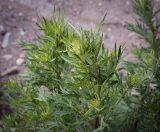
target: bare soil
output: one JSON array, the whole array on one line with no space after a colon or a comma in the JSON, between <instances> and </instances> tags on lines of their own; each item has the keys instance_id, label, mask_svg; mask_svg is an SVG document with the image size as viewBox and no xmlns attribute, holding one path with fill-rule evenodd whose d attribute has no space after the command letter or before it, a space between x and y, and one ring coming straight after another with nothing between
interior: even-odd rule
<instances>
[{"instance_id":1,"label":"bare soil","mask_svg":"<svg viewBox=\"0 0 160 132\"><path fill-rule=\"evenodd\" d=\"M132 44L138 45L142 42L138 38L136 34L127 30L127 23L133 23L136 16L135 16L132 8L132 4L131 0L0 0L0 74L4 73L7 70L11 68L16 66L16 70L13 71L10 75L18 73L22 73L25 71L25 67L22 62L26 59L24 59L25 53L21 48L19 43L23 40L31 41L35 41L38 30L35 23L38 22L38 18L42 16L49 18L53 16L54 8L59 9L65 13L69 20L74 24L78 26L83 27L87 29L92 29L96 30L100 21L107 11L107 14L104 26L104 43L107 48L112 49L115 43L119 44L124 44L126 48L125 53L128 59L133 59L131 52ZM7 32L9 32L13 35L6 48L1 48L2 41L4 37ZM8 74L0 78L1 82L2 82L8 78ZM157 6L160 5L160 0L157 0Z\"/></svg>"}]
</instances>

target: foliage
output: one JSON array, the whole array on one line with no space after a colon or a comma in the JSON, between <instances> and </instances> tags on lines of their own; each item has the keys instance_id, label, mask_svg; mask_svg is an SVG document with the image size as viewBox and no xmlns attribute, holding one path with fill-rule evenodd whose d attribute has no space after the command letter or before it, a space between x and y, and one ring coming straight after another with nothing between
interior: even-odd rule
<instances>
[{"instance_id":1,"label":"foliage","mask_svg":"<svg viewBox=\"0 0 160 132\"><path fill-rule=\"evenodd\" d=\"M129 28L130 30L135 32L150 45L146 48L143 47L134 49L134 52L136 56L139 61L135 63L131 62L128 66L128 70L130 74L138 74L137 78L143 79L143 81L141 80L139 84L141 85L137 86L132 85L138 90L139 94L137 98L139 100L136 107L135 113L137 116L135 119L135 130L138 131L159 131L160 129L160 75L160 66L159 68L160 62L160 40L159 33L160 21L159 10L155 10L155 4L154 0L135 0L134 3L134 8L136 13L139 17L138 21L134 24L129 24Z\"/></svg>"},{"instance_id":2,"label":"foliage","mask_svg":"<svg viewBox=\"0 0 160 132\"><path fill-rule=\"evenodd\" d=\"M21 84L12 80L9 85L11 92L16 95L9 96L13 107L16 112L12 115L8 115L5 119L5 123L9 131L13 129L16 131L69 131L102 131L105 129L110 129L109 122L113 117L118 105L121 101L125 93L124 89L121 85L121 79L118 72L120 58L121 58L122 51L121 47L117 48L116 45L114 50L110 52L103 47L102 34L100 29L95 33L91 31L79 30L66 21L63 17L59 16L60 17L49 20L43 19L41 24L39 25L40 29L44 31L44 36L39 37L37 44L24 43L25 50L28 50L28 66L30 73L25 78L25 83Z\"/></svg>"},{"instance_id":3,"label":"foliage","mask_svg":"<svg viewBox=\"0 0 160 132\"><path fill-rule=\"evenodd\" d=\"M154 11L154 2L151 0L134 0L134 7L139 19L136 24L129 24L129 29L139 34L149 44L149 48L136 48L134 52L138 60L137 62L126 62L125 69L127 73L126 77L122 74L124 68L121 59L123 50L121 46L119 47L116 46L112 51L104 48L102 28L103 24L103 19L98 30L99 31L88 31L75 27L61 16L55 17L50 20L42 19L41 24L38 25L44 34L40 36L35 44L29 43L23 43L23 47L27 50L28 56L28 61L27 65L29 69L29 73L24 77L23 83L13 80L8 83L9 91L8 97L12 106L14 113L6 116L3 121L6 131L14 131L18 132L25 131L27 132L34 131L51 132L49 131L62 132L103 132L155 132L160 130L160 93L159 89L160 85L160 74L159 47L160 43L159 36L159 27L160 20L158 15L158 11Z\"/></svg>"}]
</instances>

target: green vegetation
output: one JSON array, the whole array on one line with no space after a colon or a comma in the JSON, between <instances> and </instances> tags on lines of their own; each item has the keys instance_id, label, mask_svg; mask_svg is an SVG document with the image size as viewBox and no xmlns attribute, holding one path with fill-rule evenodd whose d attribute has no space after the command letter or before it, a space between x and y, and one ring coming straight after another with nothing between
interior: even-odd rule
<instances>
[{"instance_id":1,"label":"green vegetation","mask_svg":"<svg viewBox=\"0 0 160 132\"><path fill-rule=\"evenodd\" d=\"M28 132L99 132L158 132L160 129L160 56L159 52L160 42L159 32L160 22L160 18L158 15L158 11L154 11L154 0L135 0L134 5L135 11L139 18L135 24L129 24L129 29L137 33L149 44L148 48L141 47L134 50L135 55L138 61L136 62L128 62L124 63L121 59L123 50L121 46L119 47L115 46L114 51L109 51L104 48L102 28L103 24L103 19L97 32L95 32L76 28L62 17L61 16L55 17L50 20L42 19L41 24L39 24L40 29L44 32L43 36L38 37L38 41L34 44L30 43L23 43L23 47L27 50L28 56L28 63L29 73L23 78L22 83L14 80L10 81L8 85L9 91L8 97L12 108L14 109L14 113L4 117L3 122L6 131L17 132L23 131ZM123 75L124 69L127 73L126 77Z\"/></svg>"}]
</instances>

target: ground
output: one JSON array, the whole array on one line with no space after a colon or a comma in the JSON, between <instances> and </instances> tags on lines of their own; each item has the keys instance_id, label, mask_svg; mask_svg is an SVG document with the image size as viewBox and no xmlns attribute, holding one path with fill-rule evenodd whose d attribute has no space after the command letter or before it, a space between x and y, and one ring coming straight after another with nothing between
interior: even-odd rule
<instances>
[{"instance_id":1,"label":"ground","mask_svg":"<svg viewBox=\"0 0 160 132\"><path fill-rule=\"evenodd\" d=\"M39 17L43 16L48 18L52 17L54 10L61 10L74 25L86 28L87 29L92 29L96 30L100 21L107 12L104 27L104 43L107 48L112 49L115 43L119 45L121 44L125 45L126 49L124 54L127 55L127 59L132 59L131 50L133 44L139 45L141 43L135 33L131 32L127 30L127 23L133 23L136 16L135 16L132 8L132 4L131 0L0 0L0 76L0 80L3 81L9 76L5 75L9 73L11 74L21 73L25 71L24 61L25 55L24 51L20 48L20 44L22 40L35 41L38 33L38 29L35 24L39 21ZM9 40L8 46L6 48L2 48L1 45L5 35L5 34L9 32L11 33L11 37ZM160 2L159 0L157 0L158 5ZM8 70L14 71L12 73Z\"/></svg>"}]
</instances>

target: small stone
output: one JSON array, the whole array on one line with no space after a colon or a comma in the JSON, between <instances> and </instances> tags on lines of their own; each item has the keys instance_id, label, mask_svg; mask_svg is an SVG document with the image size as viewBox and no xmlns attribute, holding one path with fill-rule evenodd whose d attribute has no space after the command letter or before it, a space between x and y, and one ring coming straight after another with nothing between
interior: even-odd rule
<instances>
[{"instance_id":1,"label":"small stone","mask_svg":"<svg viewBox=\"0 0 160 132\"><path fill-rule=\"evenodd\" d=\"M10 5L7 7L10 9L14 8Z\"/></svg>"},{"instance_id":2,"label":"small stone","mask_svg":"<svg viewBox=\"0 0 160 132\"><path fill-rule=\"evenodd\" d=\"M122 22L121 24L124 28L125 27L127 26L126 23L126 22Z\"/></svg>"},{"instance_id":3,"label":"small stone","mask_svg":"<svg viewBox=\"0 0 160 132\"><path fill-rule=\"evenodd\" d=\"M75 72L75 69L73 68L72 67L71 72Z\"/></svg>"},{"instance_id":4,"label":"small stone","mask_svg":"<svg viewBox=\"0 0 160 132\"><path fill-rule=\"evenodd\" d=\"M131 94L133 96L139 96L141 94L138 92L134 89L132 89Z\"/></svg>"},{"instance_id":5,"label":"small stone","mask_svg":"<svg viewBox=\"0 0 160 132\"><path fill-rule=\"evenodd\" d=\"M5 30L5 29L3 25L0 25L0 32L6 31Z\"/></svg>"},{"instance_id":6,"label":"small stone","mask_svg":"<svg viewBox=\"0 0 160 132\"><path fill-rule=\"evenodd\" d=\"M131 4L130 1L127 1L126 4L128 6Z\"/></svg>"},{"instance_id":7,"label":"small stone","mask_svg":"<svg viewBox=\"0 0 160 132\"><path fill-rule=\"evenodd\" d=\"M47 87L42 85L38 90L38 99L41 100L45 100L46 98L47 97L51 96L51 93Z\"/></svg>"},{"instance_id":8,"label":"small stone","mask_svg":"<svg viewBox=\"0 0 160 132\"><path fill-rule=\"evenodd\" d=\"M107 33L104 32L103 34L104 38L108 38L108 37Z\"/></svg>"},{"instance_id":9,"label":"small stone","mask_svg":"<svg viewBox=\"0 0 160 132\"><path fill-rule=\"evenodd\" d=\"M149 85L152 90L156 90L156 89L158 85L153 83L149 83L151 84Z\"/></svg>"},{"instance_id":10,"label":"small stone","mask_svg":"<svg viewBox=\"0 0 160 132\"><path fill-rule=\"evenodd\" d=\"M135 34L136 33L132 32L128 34L129 39L130 38L134 36Z\"/></svg>"},{"instance_id":11,"label":"small stone","mask_svg":"<svg viewBox=\"0 0 160 132\"><path fill-rule=\"evenodd\" d=\"M100 2L99 1L98 6L102 6L102 3Z\"/></svg>"},{"instance_id":12,"label":"small stone","mask_svg":"<svg viewBox=\"0 0 160 132\"><path fill-rule=\"evenodd\" d=\"M19 57L16 61L17 66L18 65L21 65L25 62L24 59L20 58Z\"/></svg>"},{"instance_id":13,"label":"small stone","mask_svg":"<svg viewBox=\"0 0 160 132\"><path fill-rule=\"evenodd\" d=\"M18 16L22 17L20 16L23 16L23 14L24 13L20 12L19 11Z\"/></svg>"},{"instance_id":14,"label":"small stone","mask_svg":"<svg viewBox=\"0 0 160 132\"><path fill-rule=\"evenodd\" d=\"M21 53L19 56L19 58L25 58L25 53Z\"/></svg>"},{"instance_id":15,"label":"small stone","mask_svg":"<svg viewBox=\"0 0 160 132\"><path fill-rule=\"evenodd\" d=\"M107 31L110 32L113 30L110 28L108 28Z\"/></svg>"},{"instance_id":16,"label":"small stone","mask_svg":"<svg viewBox=\"0 0 160 132\"><path fill-rule=\"evenodd\" d=\"M18 67L16 66L12 66L14 67L11 67L4 71L0 73L0 78L2 78L7 75L14 75L18 73L19 71L18 72Z\"/></svg>"},{"instance_id":17,"label":"small stone","mask_svg":"<svg viewBox=\"0 0 160 132\"><path fill-rule=\"evenodd\" d=\"M5 35L6 31L3 25L0 25L0 37Z\"/></svg>"},{"instance_id":18,"label":"small stone","mask_svg":"<svg viewBox=\"0 0 160 132\"><path fill-rule=\"evenodd\" d=\"M89 1L91 5L93 2L92 0Z\"/></svg>"},{"instance_id":19,"label":"small stone","mask_svg":"<svg viewBox=\"0 0 160 132\"><path fill-rule=\"evenodd\" d=\"M3 55L3 58L8 61L10 59L14 56L10 54L5 54L7 55Z\"/></svg>"},{"instance_id":20,"label":"small stone","mask_svg":"<svg viewBox=\"0 0 160 132\"><path fill-rule=\"evenodd\" d=\"M27 33L23 30L25 29L20 29L20 35L23 36Z\"/></svg>"},{"instance_id":21,"label":"small stone","mask_svg":"<svg viewBox=\"0 0 160 132\"><path fill-rule=\"evenodd\" d=\"M37 19L33 17L32 20L33 22L37 22Z\"/></svg>"},{"instance_id":22,"label":"small stone","mask_svg":"<svg viewBox=\"0 0 160 132\"><path fill-rule=\"evenodd\" d=\"M2 43L1 47L4 48L6 48L11 42L12 33L11 32L7 32L4 37Z\"/></svg>"}]
</instances>

